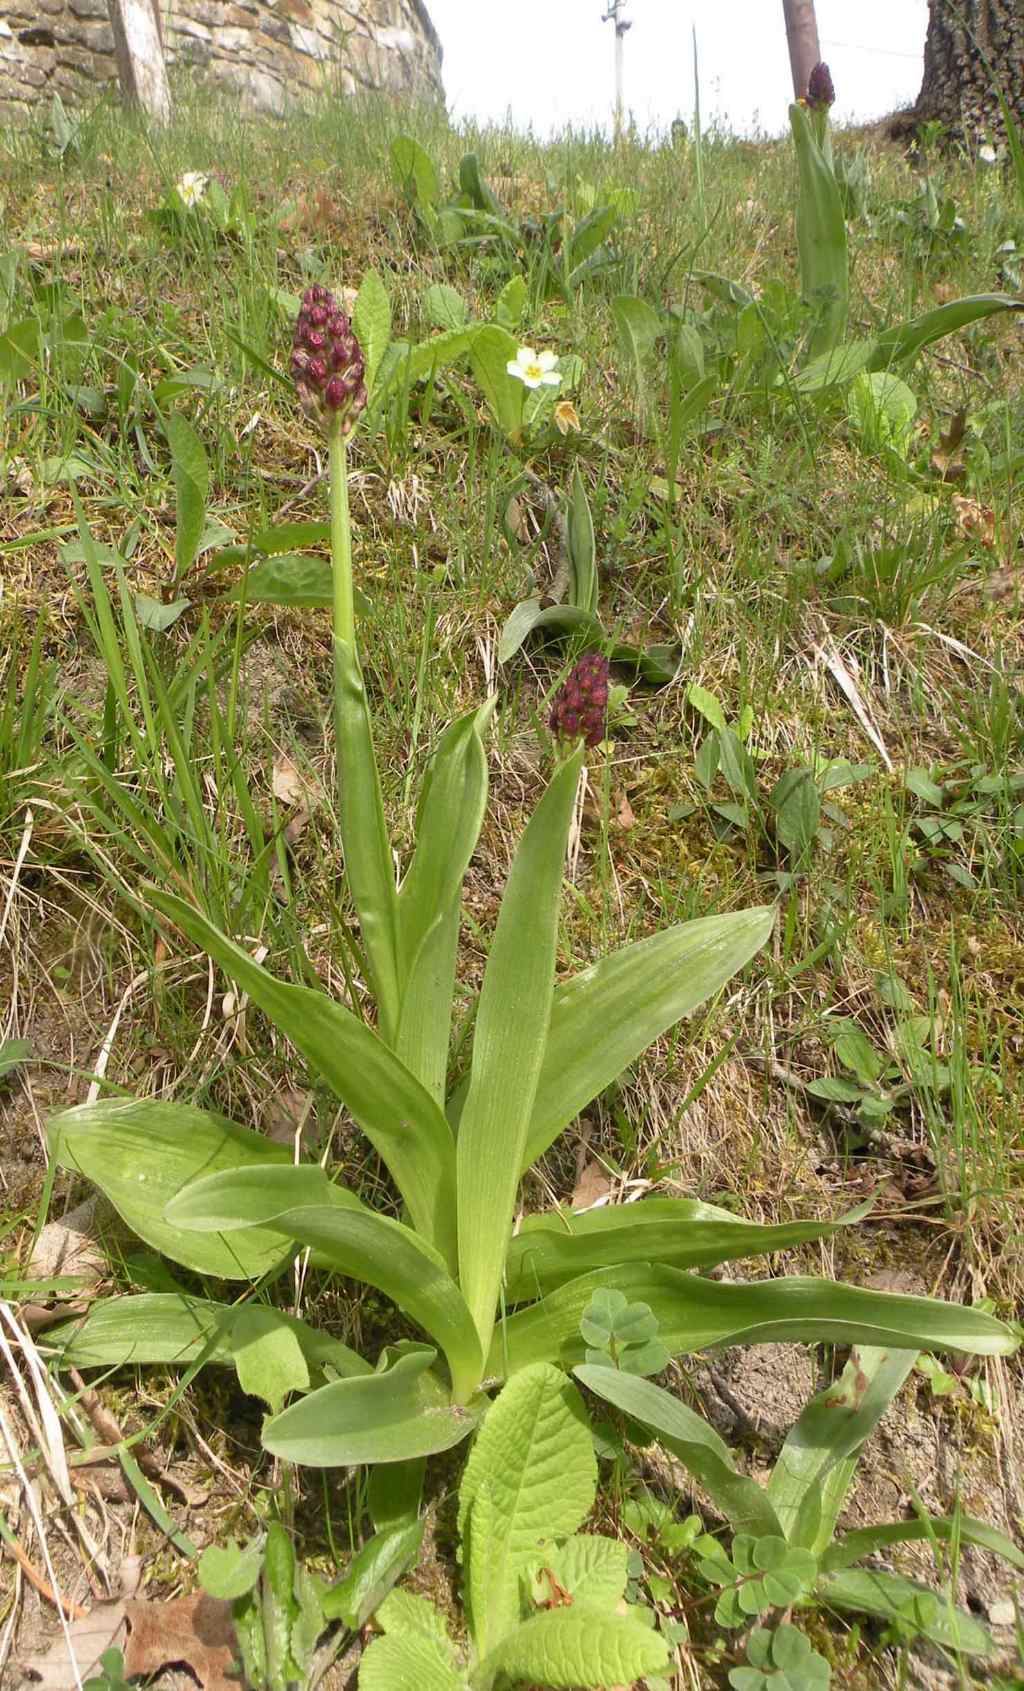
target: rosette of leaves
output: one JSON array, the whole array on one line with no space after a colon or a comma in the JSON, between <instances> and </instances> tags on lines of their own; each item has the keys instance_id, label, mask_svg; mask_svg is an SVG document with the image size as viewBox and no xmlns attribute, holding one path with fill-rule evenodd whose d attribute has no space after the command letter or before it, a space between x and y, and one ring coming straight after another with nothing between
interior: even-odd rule
<instances>
[{"instance_id":1,"label":"rosette of leaves","mask_svg":"<svg viewBox=\"0 0 1024 1691\"><path fill-rule=\"evenodd\" d=\"M623 1541L577 1531L595 1503L597 1470L593 1443L578 1392L559 1370L541 1363L523 1370L500 1392L474 1441L459 1490L460 1559L464 1578L466 1647L457 1647L439 1613L425 1599L397 1589L378 1609L375 1621L384 1633L365 1650L358 1675L361 1691L488 1691L495 1683L563 1687L608 1687L626 1684L665 1667L669 1653L650 1612L625 1605L629 1553Z\"/></svg>"}]
</instances>

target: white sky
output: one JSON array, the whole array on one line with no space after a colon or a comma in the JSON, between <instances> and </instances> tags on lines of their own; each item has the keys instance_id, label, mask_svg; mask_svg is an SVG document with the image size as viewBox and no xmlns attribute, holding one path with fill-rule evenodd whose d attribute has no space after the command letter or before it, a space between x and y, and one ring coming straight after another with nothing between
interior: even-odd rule
<instances>
[{"instance_id":1,"label":"white sky","mask_svg":"<svg viewBox=\"0 0 1024 1691\"><path fill-rule=\"evenodd\" d=\"M608 123L613 101L614 28L601 20L607 6L600 0L425 0L443 44L446 94L452 115L501 122L510 111L514 124L543 136L566 125L591 127ZM630 0L626 15L634 22L624 41L626 103L642 131L653 125L665 129L676 114L690 122L693 104L692 27L697 27L702 117L735 132L782 132L792 91L781 0ZM928 0L816 0L821 53L830 66L838 95L834 115L839 121L872 120L913 101L920 86Z\"/></svg>"}]
</instances>

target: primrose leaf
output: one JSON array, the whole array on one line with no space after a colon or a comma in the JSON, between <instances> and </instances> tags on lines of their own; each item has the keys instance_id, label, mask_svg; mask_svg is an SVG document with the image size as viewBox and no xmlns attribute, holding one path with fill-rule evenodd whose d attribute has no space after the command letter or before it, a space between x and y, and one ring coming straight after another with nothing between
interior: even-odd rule
<instances>
[{"instance_id":1,"label":"primrose leaf","mask_svg":"<svg viewBox=\"0 0 1024 1691\"><path fill-rule=\"evenodd\" d=\"M209 467L206 453L201 440L189 422L178 413L172 413L165 420L164 428L170 449L176 493L177 516L174 581L179 581L189 570L196 556L205 525L206 504L209 488Z\"/></svg>"},{"instance_id":2,"label":"primrose leaf","mask_svg":"<svg viewBox=\"0 0 1024 1691\"><path fill-rule=\"evenodd\" d=\"M235 1323L233 1353L240 1386L247 1394L259 1397L275 1412L280 1411L287 1396L294 1392L308 1390L310 1379L308 1367L297 1337L282 1313L270 1307L248 1305L239 1310Z\"/></svg>"},{"instance_id":3,"label":"primrose leaf","mask_svg":"<svg viewBox=\"0 0 1024 1691\"><path fill-rule=\"evenodd\" d=\"M458 1667L451 1645L417 1631L389 1633L373 1641L364 1651L360 1661L358 1683L359 1691L409 1691L412 1686L418 1691L463 1691L468 1684L465 1673Z\"/></svg>"},{"instance_id":4,"label":"primrose leaf","mask_svg":"<svg viewBox=\"0 0 1024 1691\"><path fill-rule=\"evenodd\" d=\"M481 1663L481 1676L504 1674L513 1683L525 1682L574 1691L578 1688L633 1684L638 1678L662 1671L668 1664L668 1648L662 1636L633 1616L610 1613L606 1607L588 1603L574 1604L541 1612L512 1631Z\"/></svg>"},{"instance_id":5,"label":"primrose leaf","mask_svg":"<svg viewBox=\"0 0 1024 1691\"><path fill-rule=\"evenodd\" d=\"M257 1542L241 1547L229 1540L223 1547L211 1543L200 1556L197 1572L202 1589L215 1598L232 1601L252 1590L259 1578L263 1557L262 1545Z\"/></svg>"},{"instance_id":6,"label":"primrose leaf","mask_svg":"<svg viewBox=\"0 0 1024 1691\"><path fill-rule=\"evenodd\" d=\"M363 277L353 310L352 323L363 356L367 394L372 395L381 362L391 337L391 308L389 296L380 275L371 270Z\"/></svg>"}]
</instances>

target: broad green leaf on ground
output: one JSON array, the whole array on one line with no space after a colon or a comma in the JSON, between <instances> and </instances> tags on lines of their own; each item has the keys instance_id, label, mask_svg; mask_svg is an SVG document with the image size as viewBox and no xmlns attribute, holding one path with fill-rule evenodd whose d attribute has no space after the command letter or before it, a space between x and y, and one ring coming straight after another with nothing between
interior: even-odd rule
<instances>
[{"instance_id":1,"label":"broad green leaf on ground","mask_svg":"<svg viewBox=\"0 0 1024 1691\"><path fill-rule=\"evenodd\" d=\"M865 1613L890 1623L898 1623L908 1630L941 1646L974 1655L990 1655L994 1646L989 1632L970 1616L936 1593L901 1576L870 1570L852 1569L824 1576L817 1583L815 1597L824 1608L832 1607L844 1612Z\"/></svg>"},{"instance_id":2,"label":"broad green leaf on ground","mask_svg":"<svg viewBox=\"0 0 1024 1691\"><path fill-rule=\"evenodd\" d=\"M224 1117L182 1104L153 1099L127 1100L112 1098L72 1109L52 1118L47 1128L50 1148L61 1166L81 1172L105 1193L128 1225L148 1244L171 1259L198 1272L226 1279L256 1279L287 1260L288 1250L280 1235L256 1228L233 1234L230 1239L185 1233L165 1219L166 1204L198 1176L255 1165L276 1167L289 1164L289 1150Z\"/></svg>"},{"instance_id":3,"label":"broad green leaf on ground","mask_svg":"<svg viewBox=\"0 0 1024 1691\"><path fill-rule=\"evenodd\" d=\"M249 567L242 579L223 595L228 602L264 603L307 608L329 608L333 602L333 583L332 566L329 559L305 554L284 552L258 560ZM352 592L357 613L365 615L370 603L356 586Z\"/></svg>"},{"instance_id":4,"label":"broad green leaf on ground","mask_svg":"<svg viewBox=\"0 0 1024 1691\"><path fill-rule=\"evenodd\" d=\"M537 1304L504 1318L496 1328L485 1372L500 1379L534 1361L555 1361L570 1369L585 1359L579 1323L596 1286L612 1285L631 1299L648 1302L659 1321L659 1337L672 1354L690 1354L718 1344L748 1344L789 1340L840 1345L868 1344L890 1349L923 1349L985 1355L1010 1355L1018 1348L1018 1338L1009 1326L982 1311L932 1299L865 1290L826 1280L798 1277L753 1283L714 1281L693 1273L647 1265L627 1265L584 1275L551 1292Z\"/></svg>"},{"instance_id":5,"label":"broad green leaf on ground","mask_svg":"<svg viewBox=\"0 0 1024 1691\"><path fill-rule=\"evenodd\" d=\"M479 1340L463 1296L448 1272L441 1255L411 1229L364 1206L350 1194L333 1187L319 1168L289 1166L271 1171L238 1171L227 1180L216 1176L197 1181L168 1206L168 1218L183 1228L230 1226L233 1218L256 1219L288 1240L316 1251L321 1259L341 1273L383 1291L404 1312L423 1327L444 1349L457 1398L471 1394L480 1378L482 1361Z\"/></svg>"},{"instance_id":6,"label":"broad green leaf on ground","mask_svg":"<svg viewBox=\"0 0 1024 1691\"><path fill-rule=\"evenodd\" d=\"M880 332L875 338L874 349L868 368L874 370L883 370L894 364L911 359L927 345L974 323L1008 311L1024 312L1024 301L1000 294L981 294L964 297L939 306L913 319Z\"/></svg>"},{"instance_id":7,"label":"broad green leaf on ground","mask_svg":"<svg viewBox=\"0 0 1024 1691\"><path fill-rule=\"evenodd\" d=\"M612 953L557 987L552 1002L550 1024L523 1162L524 1171L535 1162L576 1115L659 1036L715 993L767 943L776 914L769 906L682 923Z\"/></svg>"},{"instance_id":8,"label":"broad green leaf on ground","mask_svg":"<svg viewBox=\"0 0 1024 1691\"><path fill-rule=\"evenodd\" d=\"M267 1306L247 1305L239 1306L233 1326L232 1355L241 1388L247 1394L261 1398L273 1412L280 1412L289 1394L308 1390L310 1383L309 1369L297 1335L280 1311Z\"/></svg>"},{"instance_id":9,"label":"broad green leaf on ground","mask_svg":"<svg viewBox=\"0 0 1024 1691\"><path fill-rule=\"evenodd\" d=\"M526 1218L508 1248L505 1296L509 1305L535 1298L583 1273L623 1262L648 1262L677 1268L710 1267L729 1260L785 1249L831 1235L840 1228L858 1224L870 1210L870 1202L830 1222L799 1221L766 1226L745 1221L694 1199L650 1198L630 1205L611 1205L577 1214L562 1209Z\"/></svg>"},{"instance_id":10,"label":"broad green leaf on ground","mask_svg":"<svg viewBox=\"0 0 1024 1691\"><path fill-rule=\"evenodd\" d=\"M580 1603L541 1612L514 1629L484 1659L478 1671L480 1683L490 1684L494 1675L503 1674L513 1683L527 1682L572 1691L582 1687L627 1686L646 1675L658 1673L668 1666L669 1650L661 1635L632 1615L618 1615L599 1605Z\"/></svg>"},{"instance_id":11,"label":"broad green leaf on ground","mask_svg":"<svg viewBox=\"0 0 1024 1691\"><path fill-rule=\"evenodd\" d=\"M555 1595L549 1576L553 1576L558 1587L575 1601L602 1605L611 1610L621 1600L626 1589L629 1569L629 1547L624 1541L595 1534L576 1534L561 1545L545 1547L541 1560L533 1567L534 1597L539 1604L548 1601Z\"/></svg>"},{"instance_id":12,"label":"broad green leaf on ground","mask_svg":"<svg viewBox=\"0 0 1024 1691\"><path fill-rule=\"evenodd\" d=\"M649 1429L670 1452L680 1460L738 1532L761 1534L781 1534L780 1522L760 1485L737 1471L731 1451L712 1427L664 1388L614 1368L584 1364L575 1368L575 1376L591 1391Z\"/></svg>"},{"instance_id":13,"label":"broad green leaf on ground","mask_svg":"<svg viewBox=\"0 0 1024 1691\"><path fill-rule=\"evenodd\" d=\"M522 835L510 869L484 975L476 1017L469 1085L460 1119L457 1147L459 1240L459 1280L486 1350L492 1332L519 1180L548 1033L562 883L568 835L583 753L582 745L559 765Z\"/></svg>"},{"instance_id":14,"label":"broad green leaf on ground","mask_svg":"<svg viewBox=\"0 0 1024 1691\"><path fill-rule=\"evenodd\" d=\"M417 1347L398 1356L385 1370L367 1376L336 1381L312 1392L263 1425L263 1445L273 1455L305 1466L332 1467L366 1463L401 1461L446 1450L463 1441L470 1434L487 1405L482 1399L467 1407L452 1406L448 1390L431 1368L437 1353L426 1347Z\"/></svg>"},{"instance_id":15,"label":"broad green leaf on ground","mask_svg":"<svg viewBox=\"0 0 1024 1691\"><path fill-rule=\"evenodd\" d=\"M339 1619L353 1631L358 1630L371 1619L397 1582L417 1561L425 1530L424 1522L417 1519L399 1527L377 1532L353 1557L343 1577L323 1593L321 1601L322 1612L327 1619Z\"/></svg>"},{"instance_id":16,"label":"broad green leaf on ground","mask_svg":"<svg viewBox=\"0 0 1024 1691\"><path fill-rule=\"evenodd\" d=\"M154 887L148 893L149 902L203 948L276 1024L348 1107L389 1168L413 1218L417 1231L451 1262L455 1258L454 1144L448 1123L433 1099L367 1025L324 993L279 981L185 901Z\"/></svg>"},{"instance_id":17,"label":"broad green leaf on ground","mask_svg":"<svg viewBox=\"0 0 1024 1691\"><path fill-rule=\"evenodd\" d=\"M58 1350L64 1362L80 1367L155 1363L188 1365L203 1357L209 1362L233 1363L238 1313L249 1306L224 1304L176 1293L148 1293L107 1299L94 1304L84 1318L64 1322L47 1330L45 1344ZM368 1363L344 1344L296 1318L274 1310L275 1317L296 1335L309 1368L321 1376L325 1366L336 1374L354 1378L373 1373ZM243 1322L242 1343L247 1337Z\"/></svg>"},{"instance_id":18,"label":"broad green leaf on ground","mask_svg":"<svg viewBox=\"0 0 1024 1691\"><path fill-rule=\"evenodd\" d=\"M469 1681L457 1663L451 1646L435 1638L416 1632L395 1632L371 1641L360 1658L358 1683L359 1691L425 1691L466 1691Z\"/></svg>"},{"instance_id":19,"label":"broad green leaf on ground","mask_svg":"<svg viewBox=\"0 0 1024 1691\"><path fill-rule=\"evenodd\" d=\"M521 438L525 389L523 382L508 374L507 364L516 359L518 348L517 340L506 330L497 325L487 325L470 331L469 348L472 370L497 425L513 444L517 444Z\"/></svg>"},{"instance_id":20,"label":"broad green leaf on ground","mask_svg":"<svg viewBox=\"0 0 1024 1691\"><path fill-rule=\"evenodd\" d=\"M8 1040L0 1043L0 1080L22 1063L28 1059L31 1054L31 1046L28 1040Z\"/></svg>"},{"instance_id":21,"label":"broad green leaf on ground","mask_svg":"<svg viewBox=\"0 0 1024 1691\"><path fill-rule=\"evenodd\" d=\"M391 143L390 152L392 167L398 184L420 209L432 207L440 196L440 182L436 168L426 151L414 138L404 134L395 137Z\"/></svg>"}]
</instances>

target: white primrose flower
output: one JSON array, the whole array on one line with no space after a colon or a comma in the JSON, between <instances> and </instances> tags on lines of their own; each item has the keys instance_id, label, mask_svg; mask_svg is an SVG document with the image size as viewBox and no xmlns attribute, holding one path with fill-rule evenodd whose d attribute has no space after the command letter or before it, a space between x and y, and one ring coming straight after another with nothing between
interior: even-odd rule
<instances>
[{"instance_id":1,"label":"white primrose flower","mask_svg":"<svg viewBox=\"0 0 1024 1691\"><path fill-rule=\"evenodd\" d=\"M208 175L195 171L187 171L179 180L176 185L176 190L180 199L186 207L191 208L196 206L205 196L209 180Z\"/></svg>"},{"instance_id":2,"label":"white primrose flower","mask_svg":"<svg viewBox=\"0 0 1024 1691\"><path fill-rule=\"evenodd\" d=\"M982 144L978 150L978 156L980 161L988 165L996 164L997 160L997 153L995 147L990 144Z\"/></svg>"},{"instance_id":3,"label":"white primrose flower","mask_svg":"<svg viewBox=\"0 0 1024 1691\"><path fill-rule=\"evenodd\" d=\"M506 369L509 375L521 381L529 388L536 388L542 385L558 386L562 378L555 367L558 361L556 354L548 349L538 353L528 346L520 346L515 359L507 362Z\"/></svg>"}]
</instances>

